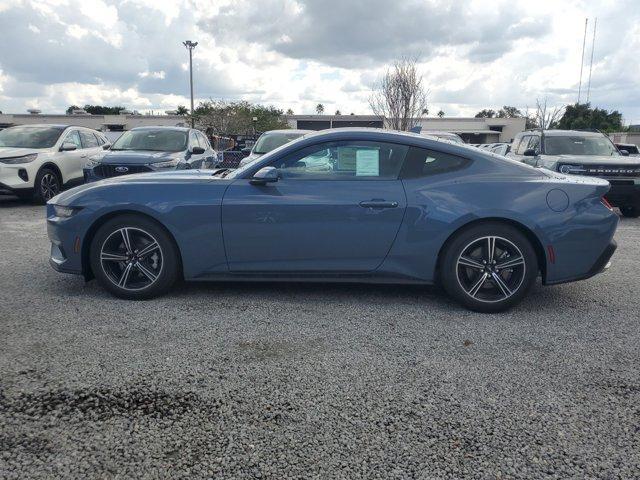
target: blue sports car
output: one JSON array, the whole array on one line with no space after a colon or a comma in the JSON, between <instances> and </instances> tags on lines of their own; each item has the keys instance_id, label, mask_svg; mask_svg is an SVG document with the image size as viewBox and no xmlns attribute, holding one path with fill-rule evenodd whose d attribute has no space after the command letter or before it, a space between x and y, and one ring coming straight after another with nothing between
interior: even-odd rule
<instances>
[{"instance_id":1,"label":"blue sports car","mask_svg":"<svg viewBox=\"0 0 640 480\"><path fill-rule=\"evenodd\" d=\"M47 211L52 266L58 271L94 277L115 296L131 299L150 298L167 292L176 280L318 281L441 284L453 298L470 309L486 312L503 311L520 301L540 274L545 285L587 279L606 268L616 247L613 238L618 219L604 198L609 189L608 182L595 178L576 177L535 168L481 150L411 134L372 129L336 129L311 134L269 152L257 161L237 170L198 171L192 170L138 174L100 181L68 190L49 201Z\"/></svg>"}]
</instances>

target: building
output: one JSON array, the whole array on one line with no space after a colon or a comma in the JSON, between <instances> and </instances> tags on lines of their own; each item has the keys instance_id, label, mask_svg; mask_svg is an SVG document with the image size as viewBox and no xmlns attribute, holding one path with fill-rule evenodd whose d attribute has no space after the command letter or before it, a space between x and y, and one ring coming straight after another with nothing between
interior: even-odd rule
<instances>
[{"instance_id":1,"label":"building","mask_svg":"<svg viewBox=\"0 0 640 480\"><path fill-rule=\"evenodd\" d=\"M80 113L70 115L62 114L43 114L36 110L31 114L0 114L0 129L12 126L41 123L62 124L70 124L87 127L106 132L120 132L143 126L188 126L188 120L183 116L173 114L159 115L143 115L127 113L116 115L95 115ZM452 117L446 118L428 117L418 120L424 134L430 131L445 131L455 133L461 136L465 142L477 144L482 143L511 142L516 134L525 130L525 118L474 118ZM285 115L284 117L291 128L311 130L346 127L361 127L384 128L389 125L384 119L373 115Z\"/></svg>"},{"instance_id":2,"label":"building","mask_svg":"<svg viewBox=\"0 0 640 480\"><path fill-rule=\"evenodd\" d=\"M619 144L634 144L640 148L640 128L636 131L622 132L610 133L609 136L614 143Z\"/></svg>"},{"instance_id":3,"label":"building","mask_svg":"<svg viewBox=\"0 0 640 480\"><path fill-rule=\"evenodd\" d=\"M526 118L476 118L452 117L446 118L428 117L420 119L418 124L422 129L422 134L431 131L444 131L459 134L466 143L478 144L504 142L510 143L516 134L525 130ZM314 130L320 130L329 128L350 127L363 127L384 128L389 123L379 117L371 115L285 115L286 119L291 128Z\"/></svg>"},{"instance_id":4,"label":"building","mask_svg":"<svg viewBox=\"0 0 640 480\"><path fill-rule=\"evenodd\" d=\"M74 114L73 115L59 114L43 114L39 113L19 114L0 114L0 129L18 125L39 124L68 124L87 127L106 132L113 131L120 132L143 126L187 126L187 120L184 116L176 115L141 115L131 114L109 115Z\"/></svg>"}]
</instances>

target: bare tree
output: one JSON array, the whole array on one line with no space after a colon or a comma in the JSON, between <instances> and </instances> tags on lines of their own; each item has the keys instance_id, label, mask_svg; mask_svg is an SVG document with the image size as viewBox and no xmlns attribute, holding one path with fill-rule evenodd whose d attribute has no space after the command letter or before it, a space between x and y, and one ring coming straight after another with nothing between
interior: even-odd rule
<instances>
[{"instance_id":1,"label":"bare tree","mask_svg":"<svg viewBox=\"0 0 640 480\"><path fill-rule=\"evenodd\" d=\"M375 115L386 118L390 128L396 130L407 131L418 124L420 115L427 110L427 98L428 92L424 86L422 75L418 72L416 59L402 58L394 63L387 71L376 87L369 101L371 108Z\"/></svg>"},{"instance_id":2,"label":"bare tree","mask_svg":"<svg viewBox=\"0 0 640 480\"><path fill-rule=\"evenodd\" d=\"M545 96L544 100L536 99L536 109L532 117L531 122L536 128L547 129L554 127L563 115L565 107L561 106L551 107L547 105L547 99Z\"/></svg>"}]
</instances>

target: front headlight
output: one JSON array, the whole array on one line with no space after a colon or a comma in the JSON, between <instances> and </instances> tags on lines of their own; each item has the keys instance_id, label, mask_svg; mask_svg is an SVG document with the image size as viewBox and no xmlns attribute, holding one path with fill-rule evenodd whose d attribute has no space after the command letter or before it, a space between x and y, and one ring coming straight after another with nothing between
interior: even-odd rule
<instances>
[{"instance_id":1,"label":"front headlight","mask_svg":"<svg viewBox=\"0 0 640 480\"><path fill-rule=\"evenodd\" d=\"M175 159L173 160L169 160L169 161L154 163L150 165L154 168L161 168L159 169L166 168L174 168L178 165L178 161L179 160Z\"/></svg>"},{"instance_id":2,"label":"front headlight","mask_svg":"<svg viewBox=\"0 0 640 480\"><path fill-rule=\"evenodd\" d=\"M30 154L25 156L6 158L0 158L0 163L9 164L24 164L32 162L37 158L37 154Z\"/></svg>"},{"instance_id":3,"label":"front headlight","mask_svg":"<svg viewBox=\"0 0 640 480\"><path fill-rule=\"evenodd\" d=\"M58 205L54 205L53 207L55 213L57 217L64 218L68 218L72 216L77 213L80 209L81 208L75 207L64 206Z\"/></svg>"}]
</instances>

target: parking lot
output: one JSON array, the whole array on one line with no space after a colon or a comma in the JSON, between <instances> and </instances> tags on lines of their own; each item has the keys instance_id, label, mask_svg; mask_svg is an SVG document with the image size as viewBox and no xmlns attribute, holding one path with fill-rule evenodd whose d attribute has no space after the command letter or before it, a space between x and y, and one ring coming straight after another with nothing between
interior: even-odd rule
<instances>
[{"instance_id":1,"label":"parking lot","mask_svg":"<svg viewBox=\"0 0 640 480\"><path fill-rule=\"evenodd\" d=\"M172 476L212 478L635 478L640 470L640 287L637 274L640 263L640 220L622 219L616 237L619 247L610 270L587 281L552 287L537 286L519 307L505 314L483 315L463 310L434 288L397 286L317 284L182 284L168 296L153 301L131 302L114 299L94 283L55 272L49 267L44 208L0 196L0 478L91 477L153 478Z\"/></svg>"}]
</instances>

